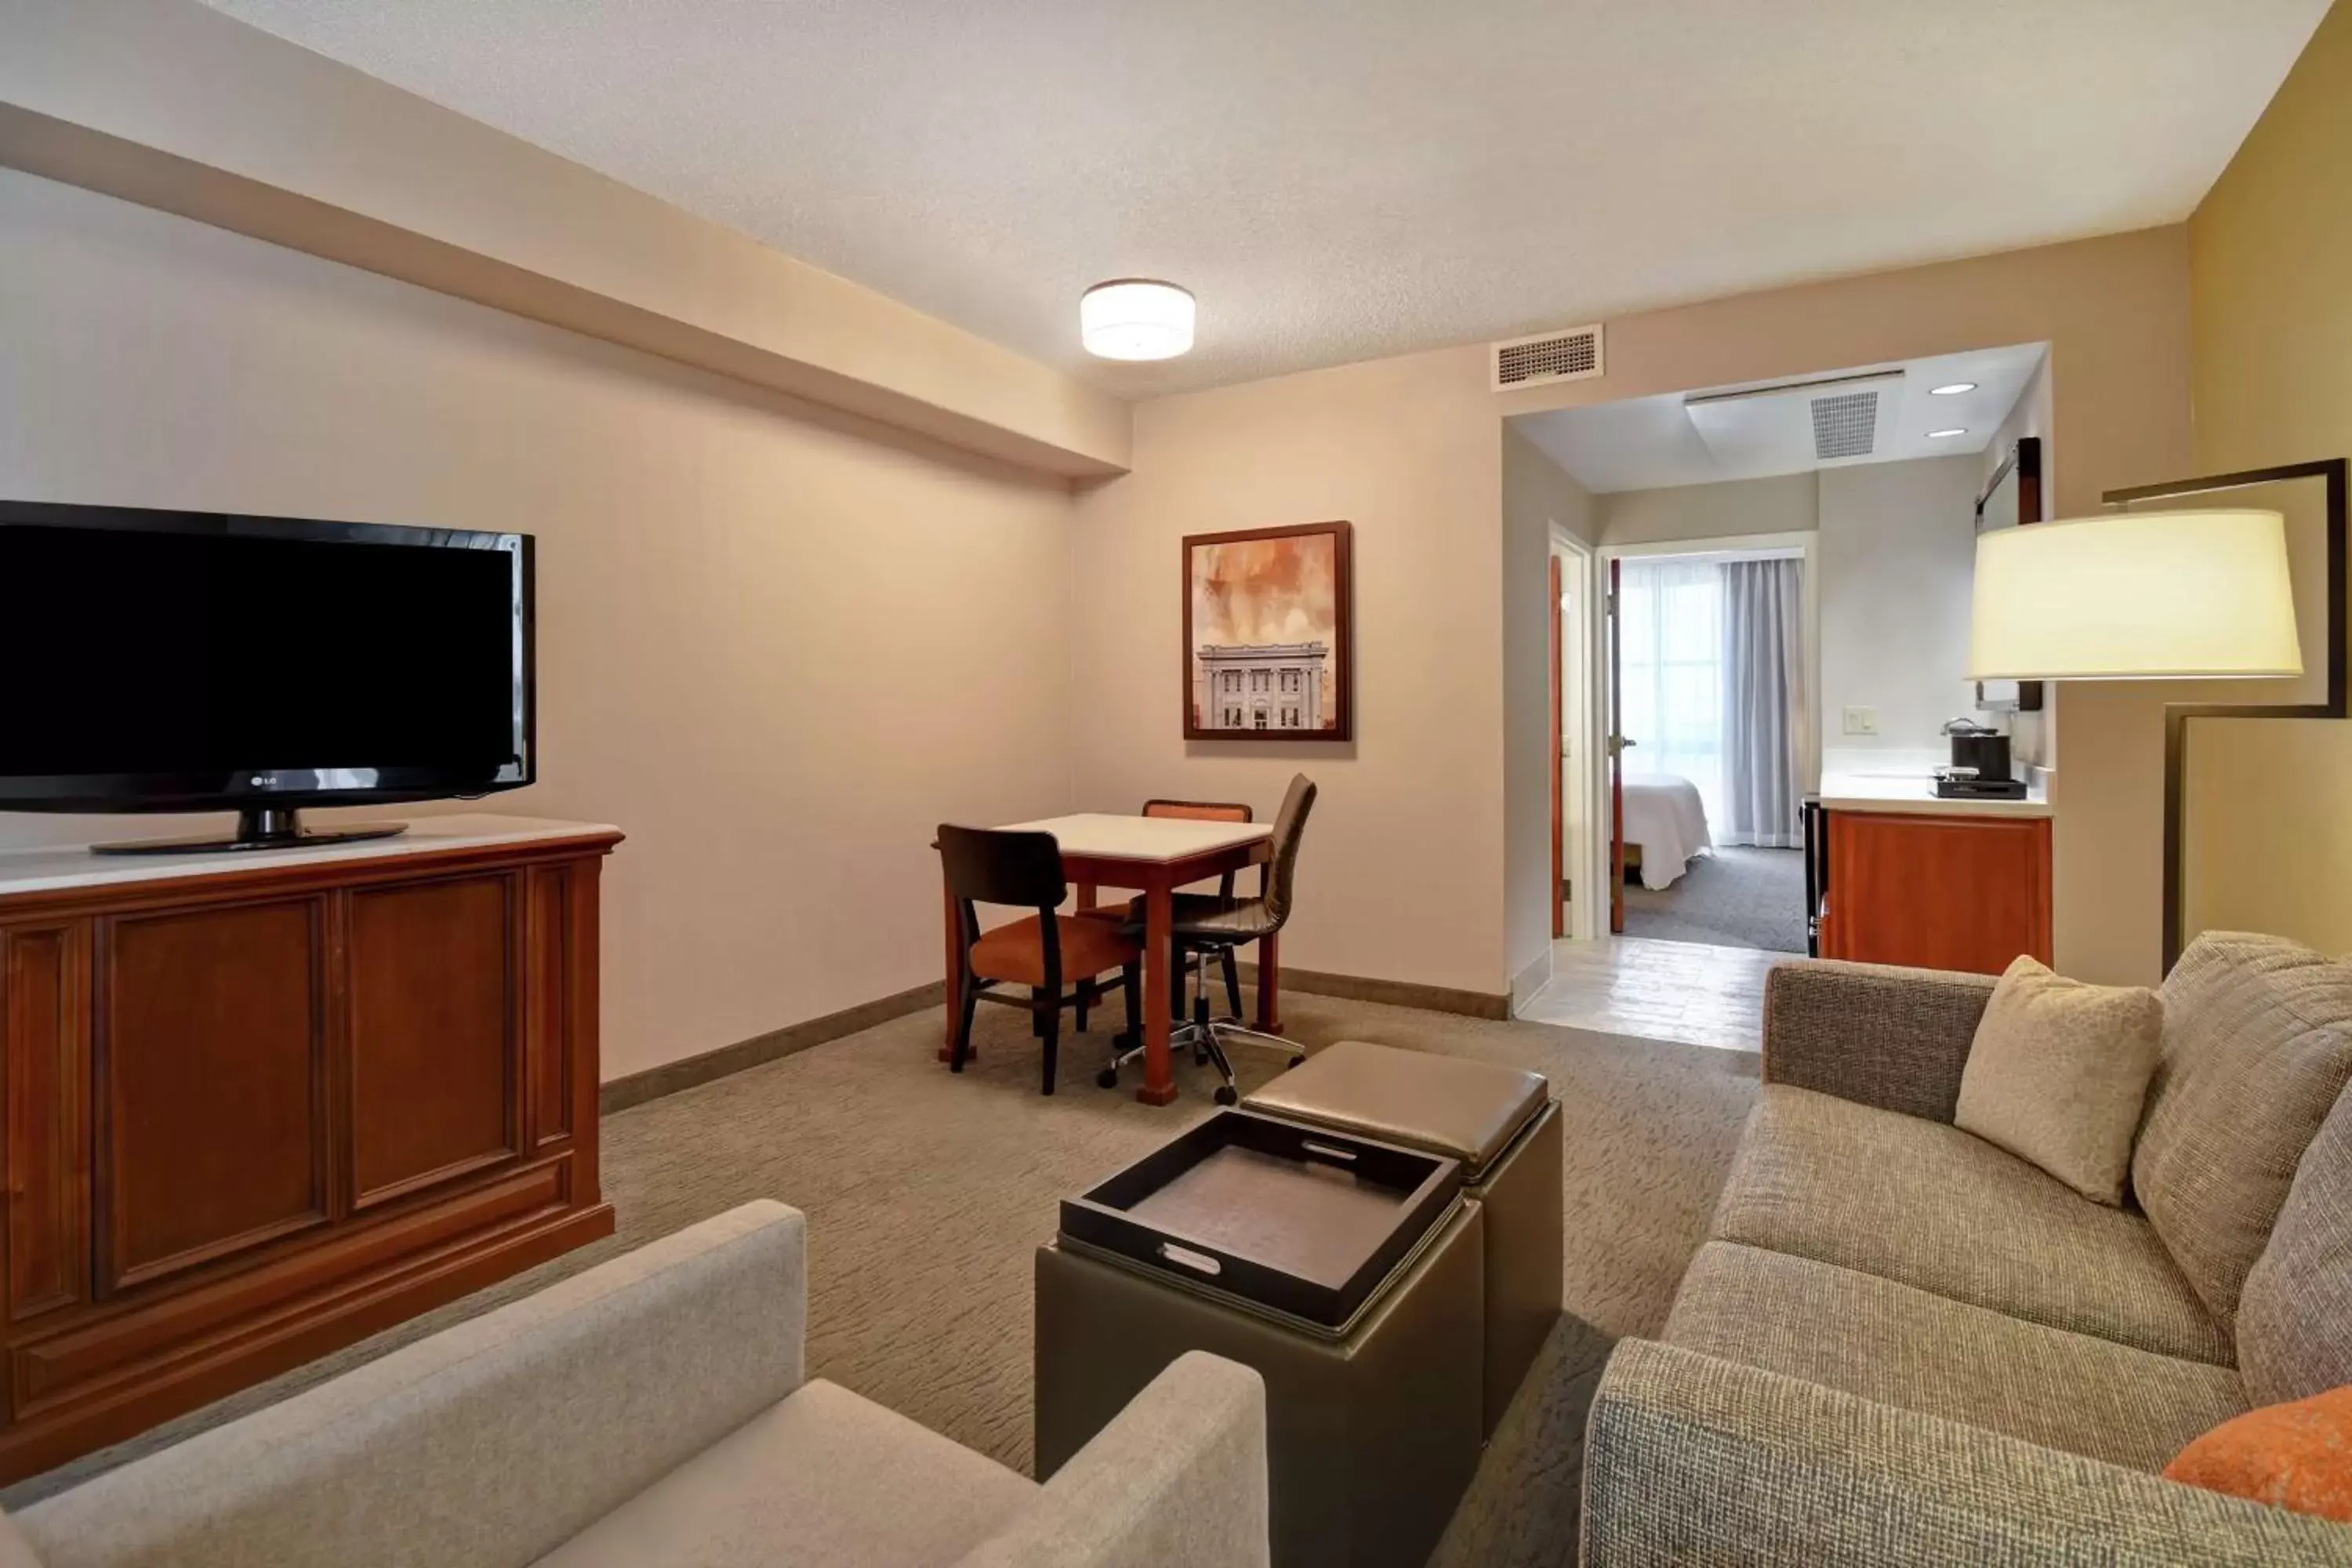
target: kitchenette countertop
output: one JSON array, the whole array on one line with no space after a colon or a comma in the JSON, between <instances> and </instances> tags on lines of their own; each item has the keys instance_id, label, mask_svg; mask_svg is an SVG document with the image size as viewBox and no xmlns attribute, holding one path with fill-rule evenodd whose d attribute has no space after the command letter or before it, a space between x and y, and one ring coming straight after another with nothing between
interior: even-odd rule
<instances>
[{"instance_id":1,"label":"kitchenette countertop","mask_svg":"<svg viewBox=\"0 0 2352 1568\"><path fill-rule=\"evenodd\" d=\"M2033 818L2046 818L2054 816L2044 784L2032 784L2025 799L1947 799L1934 795L1932 775L1913 773L1825 772L1821 780L1818 803L1826 810L1889 814Z\"/></svg>"}]
</instances>

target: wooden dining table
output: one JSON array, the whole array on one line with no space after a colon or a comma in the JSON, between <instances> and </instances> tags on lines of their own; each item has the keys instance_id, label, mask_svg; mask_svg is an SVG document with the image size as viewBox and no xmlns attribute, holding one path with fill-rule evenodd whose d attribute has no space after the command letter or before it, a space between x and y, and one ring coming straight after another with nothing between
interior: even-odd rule
<instances>
[{"instance_id":1,"label":"wooden dining table","mask_svg":"<svg viewBox=\"0 0 2352 1568\"><path fill-rule=\"evenodd\" d=\"M1171 943L1172 893L1191 884L1217 878L1269 858L1270 825L1105 814L1080 814L1003 826L1002 831L1044 831L1054 835L1061 850L1065 877L1076 886L1077 909L1094 908L1100 887L1140 891L1146 912L1143 964L1144 1080L1136 1092L1143 1103L1166 1106L1177 1098L1171 1051ZM1280 1034L1277 938L1270 935L1258 941L1255 1028L1269 1034ZM949 1057L961 1008L961 928L952 893L945 898L947 1036L940 1056Z\"/></svg>"}]
</instances>

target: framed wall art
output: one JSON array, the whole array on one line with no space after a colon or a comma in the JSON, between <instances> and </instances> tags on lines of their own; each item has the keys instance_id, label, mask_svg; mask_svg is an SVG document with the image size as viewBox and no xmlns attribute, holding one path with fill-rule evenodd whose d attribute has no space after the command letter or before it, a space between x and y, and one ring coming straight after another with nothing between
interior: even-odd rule
<instances>
[{"instance_id":1,"label":"framed wall art","mask_svg":"<svg viewBox=\"0 0 2352 1568\"><path fill-rule=\"evenodd\" d=\"M1349 741L1353 739L1351 526L1344 521L1187 537L1183 538L1184 735L1187 740Z\"/></svg>"}]
</instances>

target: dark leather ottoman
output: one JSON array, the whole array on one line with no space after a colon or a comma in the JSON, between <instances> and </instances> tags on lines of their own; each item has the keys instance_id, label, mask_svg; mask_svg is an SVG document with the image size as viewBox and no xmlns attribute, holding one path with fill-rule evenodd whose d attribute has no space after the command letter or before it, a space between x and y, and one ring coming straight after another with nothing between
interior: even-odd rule
<instances>
[{"instance_id":1,"label":"dark leather ottoman","mask_svg":"<svg viewBox=\"0 0 2352 1568\"><path fill-rule=\"evenodd\" d=\"M1563 1234L1562 1149L1559 1115L1539 1074L1449 1057L1355 1041L1339 1041L1248 1096L1244 1108L1457 1159L1463 1163L1467 1193L1486 1207L1483 1432L1490 1436L1562 1311Z\"/></svg>"},{"instance_id":2,"label":"dark leather ottoman","mask_svg":"<svg viewBox=\"0 0 2352 1568\"><path fill-rule=\"evenodd\" d=\"M1465 1202L1340 1340L1303 1331L1292 1323L1055 1243L1040 1247L1035 1259L1036 1472L1048 1479L1172 1360L1188 1350L1202 1349L1255 1368L1266 1381L1272 1556L1276 1568L1421 1568L1437 1543L1476 1466L1481 1447L1484 1212Z\"/></svg>"}]
</instances>

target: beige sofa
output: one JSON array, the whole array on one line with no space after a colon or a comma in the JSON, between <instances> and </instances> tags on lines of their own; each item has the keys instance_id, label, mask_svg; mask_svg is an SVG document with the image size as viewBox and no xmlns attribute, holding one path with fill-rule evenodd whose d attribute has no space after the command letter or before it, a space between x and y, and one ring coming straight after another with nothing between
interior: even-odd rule
<instances>
[{"instance_id":1,"label":"beige sofa","mask_svg":"<svg viewBox=\"0 0 2352 1568\"><path fill-rule=\"evenodd\" d=\"M783 1205L760 1201L709 1220L29 1508L13 1521L21 1536L0 1543L0 1568L637 1568L819 1564L835 1568L1264 1568L1268 1555L1264 1392L1255 1372L1202 1353L1180 1358L1045 1487L834 1384L803 1377L804 1219Z\"/></svg>"},{"instance_id":2,"label":"beige sofa","mask_svg":"<svg viewBox=\"0 0 2352 1568\"><path fill-rule=\"evenodd\" d=\"M1777 969L1768 982L1762 1089L1710 1230L1657 1341L1621 1343L1601 1379L1588 1426L1582 1548L1586 1564L2352 1563L2352 1528L2162 1479L2158 1473L2190 1439L2246 1409L2352 1382L2352 967L2271 938L2201 937L2166 982L2166 1052L2134 1148L2134 1206L2107 1208L1951 1124L1963 1064L1993 982L1970 976L1829 963Z\"/></svg>"}]
</instances>

